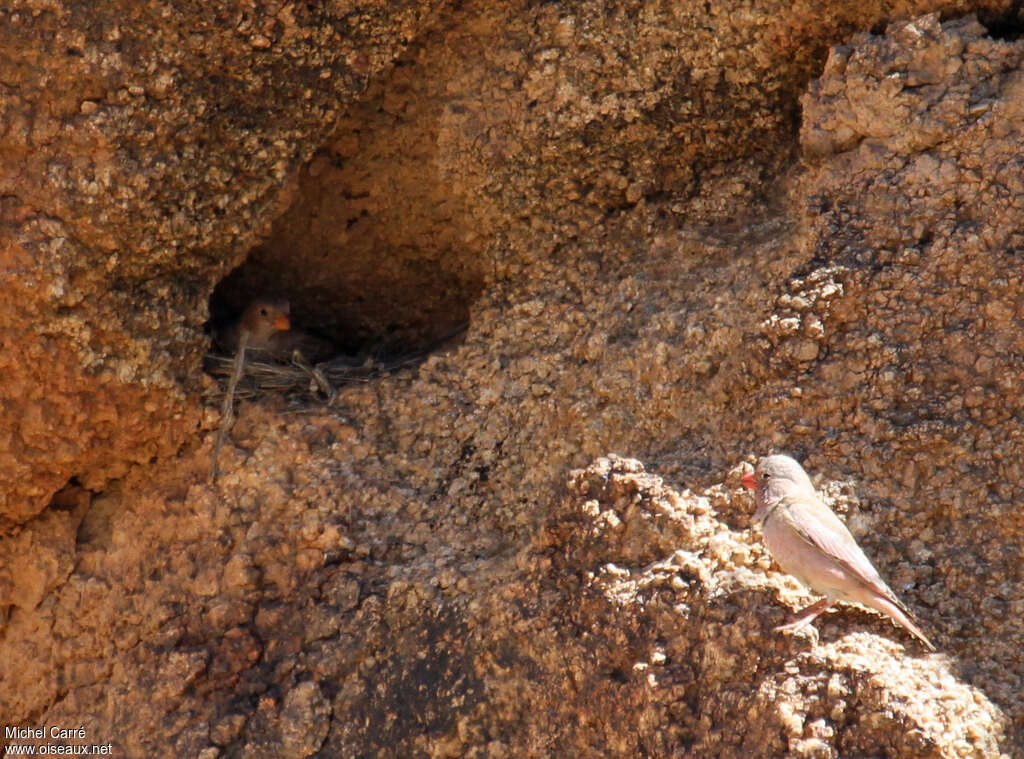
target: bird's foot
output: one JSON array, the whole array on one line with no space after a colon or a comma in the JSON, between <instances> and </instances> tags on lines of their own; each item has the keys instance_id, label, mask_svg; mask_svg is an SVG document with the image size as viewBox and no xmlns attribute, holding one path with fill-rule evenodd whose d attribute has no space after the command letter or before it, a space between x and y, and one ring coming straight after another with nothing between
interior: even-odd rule
<instances>
[{"instance_id":1,"label":"bird's foot","mask_svg":"<svg viewBox=\"0 0 1024 759\"><path fill-rule=\"evenodd\" d=\"M825 598L801 611L796 618L792 622L773 628L777 632L787 632L794 633L800 630L809 624L819 615L828 609L834 603L831 599Z\"/></svg>"}]
</instances>

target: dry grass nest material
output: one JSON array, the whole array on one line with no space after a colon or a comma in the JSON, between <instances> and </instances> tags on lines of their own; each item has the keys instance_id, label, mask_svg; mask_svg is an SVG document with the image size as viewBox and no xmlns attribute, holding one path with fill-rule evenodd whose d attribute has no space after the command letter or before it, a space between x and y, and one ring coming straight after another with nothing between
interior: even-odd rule
<instances>
[{"instance_id":1,"label":"dry grass nest material","mask_svg":"<svg viewBox=\"0 0 1024 759\"><path fill-rule=\"evenodd\" d=\"M313 366L304 361L300 355L295 355L289 364L260 359L258 352L246 357L244 371L235 391L235 399L250 399L269 394L281 394L291 397L326 399L330 403L340 388L353 382L365 382L417 364L427 355L422 353L381 360L369 359L362 361L349 357L339 357ZM204 369L212 376L220 380L219 389L212 396L222 398L233 369L234 357L210 353L204 359Z\"/></svg>"}]
</instances>

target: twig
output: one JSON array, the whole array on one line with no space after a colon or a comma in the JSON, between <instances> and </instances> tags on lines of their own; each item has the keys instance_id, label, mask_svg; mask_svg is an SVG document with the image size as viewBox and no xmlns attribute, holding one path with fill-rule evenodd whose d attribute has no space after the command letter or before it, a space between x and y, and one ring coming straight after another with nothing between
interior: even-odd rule
<instances>
[{"instance_id":1,"label":"twig","mask_svg":"<svg viewBox=\"0 0 1024 759\"><path fill-rule=\"evenodd\" d=\"M292 363L307 373L313 380L320 390L328 398L328 406L333 402L336 392L320 368L310 365L300 351L297 348L292 355Z\"/></svg>"},{"instance_id":2,"label":"twig","mask_svg":"<svg viewBox=\"0 0 1024 759\"><path fill-rule=\"evenodd\" d=\"M241 329L239 336L239 341L234 360L231 375L222 405L221 412L222 417L213 453L213 459L210 474L210 483L215 485L218 474L218 464L220 451L224 441L234 421L234 414L233 407L236 388L244 369L246 347L248 342L249 335L247 330Z\"/></svg>"}]
</instances>

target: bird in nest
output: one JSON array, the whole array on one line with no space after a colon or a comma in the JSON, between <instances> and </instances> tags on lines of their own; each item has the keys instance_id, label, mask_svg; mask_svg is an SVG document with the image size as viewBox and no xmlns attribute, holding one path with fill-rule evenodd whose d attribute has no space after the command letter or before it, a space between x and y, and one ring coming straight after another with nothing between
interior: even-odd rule
<instances>
[{"instance_id":1,"label":"bird in nest","mask_svg":"<svg viewBox=\"0 0 1024 759\"><path fill-rule=\"evenodd\" d=\"M253 300L235 321L216 331L214 337L216 346L225 353L234 354L238 349L242 335L246 335L246 350L258 361L289 363L297 350L308 363L316 364L337 356L340 351L332 342L316 335L292 327L289 302L284 298L260 297Z\"/></svg>"}]
</instances>

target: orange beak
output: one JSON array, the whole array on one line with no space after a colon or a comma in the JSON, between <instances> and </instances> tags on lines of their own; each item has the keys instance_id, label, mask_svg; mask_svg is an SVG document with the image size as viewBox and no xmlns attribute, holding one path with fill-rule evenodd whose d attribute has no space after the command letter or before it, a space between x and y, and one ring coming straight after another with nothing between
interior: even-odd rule
<instances>
[{"instance_id":1,"label":"orange beak","mask_svg":"<svg viewBox=\"0 0 1024 759\"><path fill-rule=\"evenodd\" d=\"M756 481L754 472L750 471L741 476L740 480L743 486L748 489L752 490L756 490Z\"/></svg>"},{"instance_id":2,"label":"orange beak","mask_svg":"<svg viewBox=\"0 0 1024 759\"><path fill-rule=\"evenodd\" d=\"M286 331L290 329L290 320L288 314L280 314L275 320L273 324L275 330L282 331Z\"/></svg>"}]
</instances>

